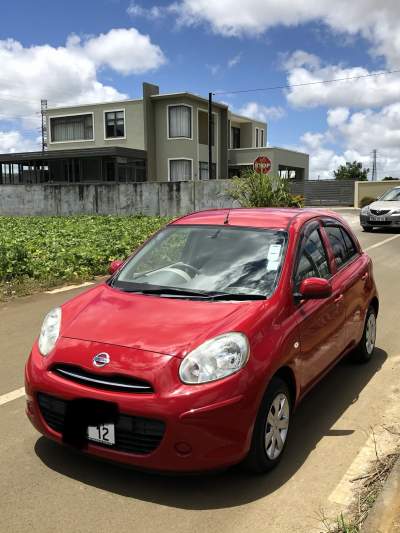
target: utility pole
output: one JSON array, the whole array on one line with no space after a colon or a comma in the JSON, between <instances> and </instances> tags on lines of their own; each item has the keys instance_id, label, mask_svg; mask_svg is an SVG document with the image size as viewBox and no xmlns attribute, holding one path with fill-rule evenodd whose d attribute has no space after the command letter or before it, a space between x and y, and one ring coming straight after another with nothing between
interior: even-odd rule
<instances>
[{"instance_id":1,"label":"utility pole","mask_svg":"<svg viewBox=\"0 0 400 533\"><path fill-rule=\"evenodd\" d=\"M47 148L47 134L46 117L45 113L47 109L47 105L48 105L47 99L42 99L41 102L41 117L42 121L41 125L42 143L42 151L44 152Z\"/></svg>"},{"instance_id":2,"label":"utility pole","mask_svg":"<svg viewBox=\"0 0 400 533\"><path fill-rule=\"evenodd\" d=\"M213 93L209 92L208 115L208 175L209 179L213 179L212 154L212 131L213 127L212 104L212 99Z\"/></svg>"},{"instance_id":3,"label":"utility pole","mask_svg":"<svg viewBox=\"0 0 400 533\"><path fill-rule=\"evenodd\" d=\"M373 157L372 176L372 181L377 181L378 178L377 173L377 149L374 149L373 152Z\"/></svg>"}]
</instances>

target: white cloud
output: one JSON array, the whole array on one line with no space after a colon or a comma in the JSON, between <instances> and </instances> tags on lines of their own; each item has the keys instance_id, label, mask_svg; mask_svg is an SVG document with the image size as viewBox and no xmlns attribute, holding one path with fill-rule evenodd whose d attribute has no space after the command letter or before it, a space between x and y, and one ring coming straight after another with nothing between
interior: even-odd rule
<instances>
[{"instance_id":1,"label":"white cloud","mask_svg":"<svg viewBox=\"0 0 400 533\"><path fill-rule=\"evenodd\" d=\"M134 18L137 17L142 17L151 20L159 19L163 17L174 9L169 6L153 6L149 8L143 7L135 2L131 2L127 9L127 14Z\"/></svg>"},{"instance_id":2,"label":"white cloud","mask_svg":"<svg viewBox=\"0 0 400 533\"><path fill-rule=\"evenodd\" d=\"M400 3L396 0L382 0L378 2L374 0L340 0L306 0L225 0L181 0L175 4L180 24L193 25L204 22L211 26L214 32L228 36L234 36L245 35L249 36L258 35L277 25L292 26L314 21L323 23L336 32L351 35L361 34L364 38L368 39L372 46L372 53L385 56L389 65L400 65L400 35L398 31L398 21L400 17Z\"/></svg>"},{"instance_id":3,"label":"white cloud","mask_svg":"<svg viewBox=\"0 0 400 533\"><path fill-rule=\"evenodd\" d=\"M306 132L301 138L299 149L308 152L310 156L310 177L316 179L319 175L321 179L333 178L333 172L339 165L349 161L361 161L366 168L372 168L372 150L377 148L378 158L378 169L380 178L389 175L400 178L400 102L383 107L379 112L369 109L350 114L349 110L341 108L328 110L327 117L328 129L324 132ZM337 145L343 146L340 150Z\"/></svg>"},{"instance_id":4,"label":"white cloud","mask_svg":"<svg viewBox=\"0 0 400 533\"><path fill-rule=\"evenodd\" d=\"M24 137L20 132L16 130L10 131L0 131L0 153L14 153L18 152L38 150L40 144L38 139L34 140Z\"/></svg>"},{"instance_id":5,"label":"white cloud","mask_svg":"<svg viewBox=\"0 0 400 533\"><path fill-rule=\"evenodd\" d=\"M268 107L257 102L249 102L238 110L239 114L264 122L268 122L270 120L277 120L281 118L286 114L283 108L278 106L274 106Z\"/></svg>"},{"instance_id":6,"label":"white cloud","mask_svg":"<svg viewBox=\"0 0 400 533\"><path fill-rule=\"evenodd\" d=\"M148 36L140 34L135 28L129 29L114 29L108 33L82 39L74 35L69 37L65 46L55 47L48 45L25 47L14 39L0 40L0 63L1 67L0 86L0 120L22 117L25 126L37 125L40 99L47 98L50 105L66 105L123 99L128 96L111 86L98 81L99 68L106 67L123 74L140 73L159 67L165 59L160 48L152 43Z\"/></svg>"},{"instance_id":7,"label":"white cloud","mask_svg":"<svg viewBox=\"0 0 400 533\"><path fill-rule=\"evenodd\" d=\"M81 45L83 54L94 61L97 66L107 66L115 71L124 75L135 74L139 74L156 69L165 63L165 57L159 46L153 44L148 35L144 35L134 28L128 29L112 29L106 34L102 34L96 37L89 38Z\"/></svg>"},{"instance_id":8,"label":"white cloud","mask_svg":"<svg viewBox=\"0 0 400 533\"><path fill-rule=\"evenodd\" d=\"M240 53L229 59L227 64L228 68L232 68L240 63L241 59L241 53Z\"/></svg>"},{"instance_id":9,"label":"white cloud","mask_svg":"<svg viewBox=\"0 0 400 533\"><path fill-rule=\"evenodd\" d=\"M340 107L338 108L328 110L327 117L327 121L329 126L334 127L340 126L342 124L348 119L350 112L348 108Z\"/></svg>"},{"instance_id":10,"label":"white cloud","mask_svg":"<svg viewBox=\"0 0 400 533\"><path fill-rule=\"evenodd\" d=\"M370 71L361 67L346 68L341 65L323 65L318 57L299 50L285 60L282 66L288 70L287 79L288 85L293 85L286 92L287 99L294 107L315 107L324 105L330 107L375 107L398 101L398 97L400 89L400 74L386 75L377 75L373 77L330 83L318 83L318 82L336 79L352 78L374 74L378 74L382 71Z\"/></svg>"}]
</instances>

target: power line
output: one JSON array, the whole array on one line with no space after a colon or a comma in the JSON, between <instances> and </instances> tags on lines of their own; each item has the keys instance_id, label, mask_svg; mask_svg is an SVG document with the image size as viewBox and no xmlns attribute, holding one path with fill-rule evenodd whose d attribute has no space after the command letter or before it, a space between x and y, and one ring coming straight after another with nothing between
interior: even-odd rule
<instances>
[{"instance_id":1,"label":"power line","mask_svg":"<svg viewBox=\"0 0 400 533\"><path fill-rule=\"evenodd\" d=\"M325 84L337 82L355 80L369 78L400 73L400 69L397 70L385 71L363 75L325 80L295 84L290 84L278 86L273 86L261 88L248 89L228 91L219 91L213 92L213 95L233 94L255 92L259 92L273 90L282 90L282 89L299 87L322 84Z\"/></svg>"}]
</instances>

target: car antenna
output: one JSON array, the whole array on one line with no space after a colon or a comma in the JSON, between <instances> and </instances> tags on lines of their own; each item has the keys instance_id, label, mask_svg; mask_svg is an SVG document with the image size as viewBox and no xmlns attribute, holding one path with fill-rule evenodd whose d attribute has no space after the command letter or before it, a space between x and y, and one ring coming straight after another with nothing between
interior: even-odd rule
<instances>
[{"instance_id":1,"label":"car antenna","mask_svg":"<svg viewBox=\"0 0 400 533\"><path fill-rule=\"evenodd\" d=\"M224 225L229 223L229 218L230 210L228 210L228 211L225 218L224 223Z\"/></svg>"}]
</instances>

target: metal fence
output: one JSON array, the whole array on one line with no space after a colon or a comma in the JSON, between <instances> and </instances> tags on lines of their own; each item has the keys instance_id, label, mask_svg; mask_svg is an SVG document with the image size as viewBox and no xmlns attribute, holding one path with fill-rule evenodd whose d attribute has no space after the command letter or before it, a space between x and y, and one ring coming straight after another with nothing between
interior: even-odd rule
<instances>
[{"instance_id":1,"label":"metal fence","mask_svg":"<svg viewBox=\"0 0 400 533\"><path fill-rule=\"evenodd\" d=\"M296 181L291 183L291 189L293 194L298 194L304 196L306 206L354 206L354 181L350 180L346 181L338 180L305 180L303 181Z\"/></svg>"}]
</instances>

